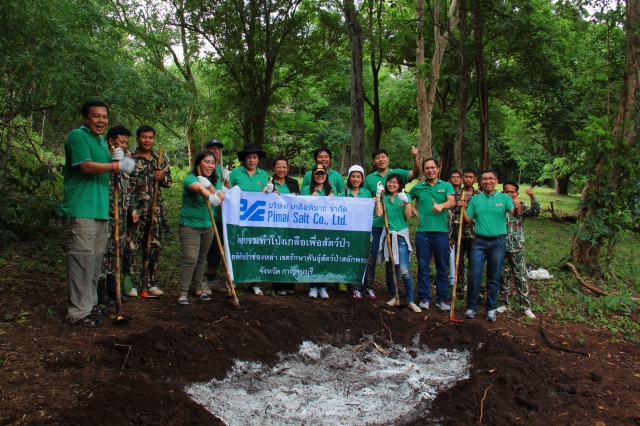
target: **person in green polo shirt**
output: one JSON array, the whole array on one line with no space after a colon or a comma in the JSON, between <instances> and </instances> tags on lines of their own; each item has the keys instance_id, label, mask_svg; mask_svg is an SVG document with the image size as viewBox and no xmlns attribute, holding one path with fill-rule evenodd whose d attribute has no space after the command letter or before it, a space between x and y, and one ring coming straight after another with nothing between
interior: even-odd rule
<instances>
[{"instance_id":1,"label":"person in green polo shirt","mask_svg":"<svg viewBox=\"0 0 640 426\"><path fill-rule=\"evenodd\" d=\"M408 170L396 168L393 169L389 167L390 160L386 149L378 149L373 151L372 156L373 164L376 170L375 172L368 175L365 180L364 188L370 191L372 195L379 196L382 189L386 185L386 181L391 172L399 175L405 185L420 176L420 165L418 155L418 149L412 145L411 152L413 159L413 166L412 170ZM372 229L372 255L375 256L376 248L379 246L380 236L384 227L384 220L374 214ZM375 257L368 262L373 265L373 269L370 273L373 279L375 279ZM387 272L387 283L392 282L392 277L391 272ZM393 288L387 287L387 293L394 294Z\"/></svg>"},{"instance_id":2,"label":"person in green polo shirt","mask_svg":"<svg viewBox=\"0 0 640 426\"><path fill-rule=\"evenodd\" d=\"M259 148L255 143L246 143L244 147L243 151L238 152L238 159L243 165L233 170L230 174L229 182L232 187L237 186L243 191L250 192L273 192L274 185L268 182L269 178L266 172L258 167L259 160L265 158L266 153ZM253 283L252 290L257 296L264 296L259 283Z\"/></svg>"},{"instance_id":3,"label":"person in green polo shirt","mask_svg":"<svg viewBox=\"0 0 640 426\"><path fill-rule=\"evenodd\" d=\"M413 187L410 192L411 197L417 202L419 223L415 239L418 265L418 294L421 308L429 309L432 297L429 270L429 266L433 256L436 268L436 306L445 311L450 310L449 301L449 291L447 270L449 253L448 218L448 210L455 206L454 188L449 182L445 182L439 179L439 166L437 161L431 157L423 161L423 171L426 179Z\"/></svg>"},{"instance_id":4,"label":"person in green polo shirt","mask_svg":"<svg viewBox=\"0 0 640 426\"><path fill-rule=\"evenodd\" d=\"M202 284L204 273L204 265L207 254L214 238L214 231L207 205L207 199L213 207L219 206L224 197L220 181L215 174L216 166L216 157L210 151L204 150L199 153L195 160L193 169L185 179L182 192L182 206L180 210L179 225L179 233L183 252L183 256L179 272L179 293L178 304L189 305L188 296L190 289L196 297L206 301L211 300L210 296L202 291ZM198 166L203 174L198 176ZM214 183L209 179L213 177Z\"/></svg>"},{"instance_id":5,"label":"person in green polo shirt","mask_svg":"<svg viewBox=\"0 0 640 426\"><path fill-rule=\"evenodd\" d=\"M475 218L475 234L471 249L468 281L466 318L474 318L478 308L477 304L479 292L479 288L486 263L486 320L491 321L496 321L496 310L501 272L506 250L507 220L506 213L510 213L513 217L519 217L520 211L520 200L512 199L509 195L496 191L495 187L498 182L497 173L493 170L489 169L482 172L480 184L483 190L481 194L473 197L469 202L463 220L468 223ZM466 202L460 199L459 205L463 207Z\"/></svg>"},{"instance_id":6,"label":"person in green polo shirt","mask_svg":"<svg viewBox=\"0 0 640 426\"><path fill-rule=\"evenodd\" d=\"M89 327L99 327L103 323L92 315L107 315L107 310L98 307L97 287L104 253L106 249L109 233L108 225L109 213L109 187L110 173L120 170L130 174L136 164L133 160L125 157L122 149L117 149L110 155L107 145L102 135L108 126L108 107L101 99L84 103L81 110L83 126L70 132L65 141L64 196L61 206L60 216L66 217L65 229L69 293L67 321Z\"/></svg>"},{"instance_id":7,"label":"person in green polo shirt","mask_svg":"<svg viewBox=\"0 0 640 426\"><path fill-rule=\"evenodd\" d=\"M331 168L332 155L330 150L327 148L318 148L313 153L314 159L316 163L324 166L327 172L327 180L329 184L334 186L338 191L342 191L346 185L341 174L337 171ZM311 184L312 169L304 175L301 187L303 188Z\"/></svg>"},{"instance_id":8,"label":"person in green polo shirt","mask_svg":"<svg viewBox=\"0 0 640 426\"><path fill-rule=\"evenodd\" d=\"M340 196L344 197L367 198L373 198L373 197L370 191L364 188L364 181L365 173L363 168L357 164L350 167L348 172L347 183L346 187L340 192ZM348 289L352 297L360 300L365 295L371 299L377 299L377 298L373 289L373 280L371 276L372 266L368 264L362 285L358 288L353 284L347 284ZM369 261L371 261L373 256L369 253Z\"/></svg>"}]
</instances>

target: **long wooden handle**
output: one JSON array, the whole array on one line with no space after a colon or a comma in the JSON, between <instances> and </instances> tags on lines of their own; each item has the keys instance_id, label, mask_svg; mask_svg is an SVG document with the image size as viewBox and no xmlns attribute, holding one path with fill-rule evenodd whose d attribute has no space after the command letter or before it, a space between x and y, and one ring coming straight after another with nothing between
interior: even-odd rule
<instances>
[{"instance_id":1,"label":"long wooden handle","mask_svg":"<svg viewBox=\"0 0 640 426\"><path fill-rule=\"evenodd\" d=\"M221 257L225 269L230 290L232 294L233 299L233 303L237 306L239 302L236 295L234 286L231 277L224 253L223 247L216 227L211 205L207 197L205 197L206 202L210 218ZM197 171L199 176L203 175L199 166L197 166Z\"/></svg>"},{"instance_id":2,"label":"long wooden handle","mask_svg":"<svg viewBox=\"0 0 640 426\"><path fill-rule=\"evenodd\" d=\"M115 253L115 271L116 293L116 319L118 319L121 307L120 271L120 258L119 254L120 250L119 243L119 193L118 189L119 181L119 173L114 173L114 190L113 194L114 198L113 202L114 210L114 231Z\"/></svg>"},{"instance_id":3,"label":"long wooden handle","mask_svg":"<svg viewBox=\"0 0 640 426\"><path fill-rule=\"evenodd\" d=\"M456 297L457 286L457 282L459 266L459 261L461 249L461 241L464 224L464 217L465 211L464 207L461 207L460 221L457 242L456 253L455 268L454 277L453 296L451 300L450 320L454 317ZM462 196L461 200L464 201L465 199L465 194L462 190Z\"/></svg>"}]
</instances>

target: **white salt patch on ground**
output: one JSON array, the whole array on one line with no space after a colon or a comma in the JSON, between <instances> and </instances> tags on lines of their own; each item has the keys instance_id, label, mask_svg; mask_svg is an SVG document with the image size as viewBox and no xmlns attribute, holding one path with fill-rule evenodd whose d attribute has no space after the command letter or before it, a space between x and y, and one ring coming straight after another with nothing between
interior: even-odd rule
<instances>
[{"instance_id":1,"label":"white salt patch on ground","mask_svg":"<svg viewBox=\"0 0 640 426\"><path fill-rule=\"evenodd\" d=\"M409 348L395 346L387 350L385 357L369 342L357 350L355 346L346 345L340 348L327 345L320 346L305 340L297 354L283 355L281 361L273 367L253 362L237 361L225 379L190 385L185 390L193 399L230 426L249 425L383 425L400 423L424 412L426 404L434 399L439 392L453 386L455 382L467 378L471 353L466 351L430 350L425 346Z\"/></svg>"}]
</instances>

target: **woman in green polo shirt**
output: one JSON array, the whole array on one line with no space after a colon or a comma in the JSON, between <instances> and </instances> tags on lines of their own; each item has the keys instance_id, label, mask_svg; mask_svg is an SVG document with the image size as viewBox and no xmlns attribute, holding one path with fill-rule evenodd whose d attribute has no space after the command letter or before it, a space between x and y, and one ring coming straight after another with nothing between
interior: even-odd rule
<instances>
[{"instance_id":1,"label":"woman in green polo shirt","mask_svg":"<svg viewBox=\"0 0 640 426\"><path fill-rule=\"evenodd\" d=\"M404 193L404 184L400 174L392 173L388 177L385 187L385 191L382 195L388 221L388 229L384 230L380 240L378 260L387 260L386 267L388 271L392 269L389 257L386 235L387 231L391 235L394 257L396 280L399 284L401 276L403 282L409 308L415 312L421 312L420 308L413 302L413 283L409 268L412 249L410 244L409 237L408 221L412 214L410 195ZM380 217L384 216L382 202L377 198L376 203L376 215ZM392 306L399 302L394 298L388 302ZM387 288L394 288L394 283L387 282Z\"/></svg>"},{"instance_id":2,"label":"woman in green polo shirt","mask_svg":"<svg viewBox=\"0 0 640 426\"><path fill-rule=\"evenodd\" d=\"M327 182L327 168L321 164L317 164L312 168L311 184L303 187L301 195L322 196L334 196L337 192L336 188ZM329 298L326 288L326 283L311 283L310 288L309 297L316 298L319 296L323 299Z\"/></svg>"},{"instance_id":3,"label":"woman in green polo shirt","mask_svg":"<svg viewBox=\"0 0 640 426\"><path fill-rule=\"evenodd\" d=\"M230 174L230 185L239 187L242 191L249 192L273 192L274 185L268 182L269 178L266 172L258 167L259 160L265 158L266 153L259 148L255 143L248 143L244 145L243 151L238 152L238 159L243 165L234 169ZM252 283L251 289L257 296L264 296L259 283Z\"/></svg>"},{"instance_id":4,"label":"woman in green polo shirt","mask_svg":"<svg viewBox=\"0 0 640 426\"><path fill-rule=\"evenodd\" d=\"M187 297L191 286L194 295L204 300L210 300L209 296L202 292L202 285L205 259L214 237L213 227L206 203L207 198L212 206L219 206L224 198L220 182L215 174L216 162L212 152L206 150L199 153L195 160L193 169L184 181L182 195L182 206L180 210L179 225L179 234L183 252L183 256L179 272L179 296L178 303L182 305L190 304ZM202 176L198 176L198 166L202 172Z\"/></svg>"},{"instance_id":5,"label":"woman in green polo shirt","mask_svg":"<svg viewBox=\"0 0 640 426\"><path fill-rule=\"evenodd\" d=\"M364 188L364 183L365 173L363 168L357 164L350 167L348 172L347 183L344 189L340 192L340 196L344 197L367 198L374 198L368 189ZM372 274L368 273L372 270L368 264L367 266L365 278L363 284L357 289L354 284L347 284L348 290L352 297L362 300L363 294L372 299L377 299L372 287L373 283L373 279ZM369 262L373 261L371 254L369 257Z\"/></svg>"}]
</instances>

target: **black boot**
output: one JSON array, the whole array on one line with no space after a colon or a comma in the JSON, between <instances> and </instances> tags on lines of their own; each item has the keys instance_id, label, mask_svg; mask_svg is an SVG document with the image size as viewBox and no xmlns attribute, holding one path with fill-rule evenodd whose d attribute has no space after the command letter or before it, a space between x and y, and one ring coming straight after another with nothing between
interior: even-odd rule
<instances>
[{"instance_id":1,"label":"black boot","mask_svg":"<svg viewBox=\"0 0 640 426\"><path fill-rule=\"evenodd\" d=\"M109 295L107 291L107 283L105 279L99 279L97 290L98 296L98 303L107 306L114 306L115 302Z\"/></svg>"},{"instance_id":2,"label":"black boot","mask_svg":"<svg viewBox=\"0 0 640 426\"><path fill-rule=\"evenodd\" d=\"M116 295L116 282L115 275L111 274L110 274L108 275L107 276L107 287L108 293L111 298L115 300L117 300ZM121 288L121 302L124 303L128 302L128 298Z\"/></svg>"}]
</instances>

